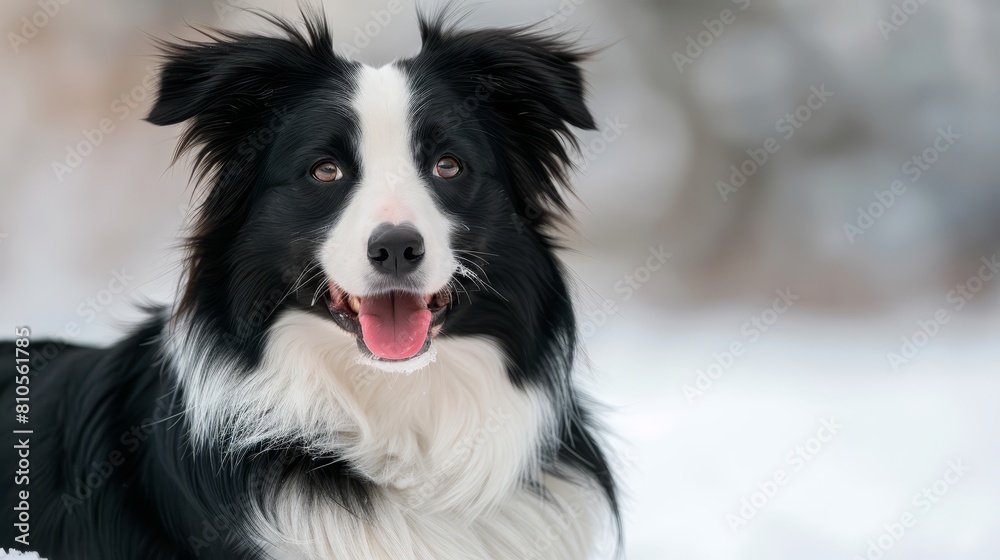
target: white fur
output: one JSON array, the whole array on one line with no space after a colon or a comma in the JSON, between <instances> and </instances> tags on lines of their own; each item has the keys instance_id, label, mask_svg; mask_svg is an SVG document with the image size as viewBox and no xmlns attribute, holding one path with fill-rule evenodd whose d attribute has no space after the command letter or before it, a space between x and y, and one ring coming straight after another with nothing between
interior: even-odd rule
<instances>
[{"instance_id":1,"label":"white fur","mask_svg":"<svg viewBox=\"0 0 1000 560\"><path fill-rule=\"evenodd\" d=\"M307 509L299 488L284 488L279 498L277 518L261 515L262 539L279 558L348 558L354 560L532 558L532 550L545 549L537 558L580 560L592 539L595 507L578 505L593 498L593 491L541 474L537 458L541 447L552 443L553 411L546 397L532 389L518 389L509 382L502 354L494 342L479 337L437 340L437 360L413 375L392 374L358 363L355 340L332 322L301 311L287 311L270 329L261 366L244 376L221 364L211 364L175 339L174 360L180 372L194 441L203 444L227 432L234 452L264 440L274 444L304 437L316 452L336 452L380 488L375 494L376 521L369 526L330 500ZM527 479L543 483L552 496L549 502L524 488Z\"/></svg>"},{"instance_id":2,"label":"white fur","mask_svg":"<svg viewBox=\"0 0 1000 560\"><path fill-rule=\"evenodd\" d=\"M206 444L221 433L229 434L232 450L246 449L259 442L277 443L305 439L317 453L339 453L361 473L377 483L405 490L421 485L422 494L431 493L439 507L489 508L507 493L532 462L545 437L550 437L552 411L546 398L532 389L516 389L508 380L501 354L493 342L478 338L438 339L436 360L417 374L403 375L385 372L358 362L356 341L332 322L301 311L286 312L271 328L260 367L243 376L222 364L211 364L184 351L179 365L194 442ZM454 477L475 488L464 490L452 484ZM488 446L475 440L485 432ZM428 490L427 481L440 482Z\"/></svg>"},{"instance_id":3,"label":"white fur","mask_svg":"<svg viewBox=\"0 0 1000 560\"><path fill-rule=\"evenodd\" d=\"M457 512L440 512L428 513L400 502L392 491L383 492L375 503L376 514L371 522L364 521L331 503L312 508L302 507L305 501L291 493L285 495L279 504L279 517L275 524L298 539L269 543L268 550L275 560L316 560L337 559L366 560L585 560L590 558L598 520L595 512L604 506L595 500L596 494L558 478L547 476L542 481L548 493L548 499L522 488L517 490L494 511L476 517Z\"/></svg>"},{"instance_id":4,"label":"white fur","mask_svg":"<svg viewBox=\"0 0 1000 560\"><path fill-rule=\"evenodd\" d=\"M390 373L395 373L410 374L420 370L436 360L437 352L437 346L432 343L425 351L412 358L405 360L392 361L380 360L367 355L363 355L359 356L358 361L360 364L381 370Z\"/></svg>"},{"instance_id":5,"label":"white fur","mask_svg":"<svg viewBox=\"0 0 1000 560\"><path fill-rule=\"evenodd\" d=\"M321 262L327 275L349 294L360 295L371 293L377 280L377 275L367 258L368 239L379 224L386 222L397 224L411 222L424 238L425 254L416 273L425 293L433 293L445 288L458 264L450 249L450 235L454 225L437 206L430 190L416 166L410 122L411 95L406 76L392 64L379 68L362 66L355 77L356 88L352 106L358 118L362 177L341 217L331 231L321 250Z\"/></svg>"}]
</instances>

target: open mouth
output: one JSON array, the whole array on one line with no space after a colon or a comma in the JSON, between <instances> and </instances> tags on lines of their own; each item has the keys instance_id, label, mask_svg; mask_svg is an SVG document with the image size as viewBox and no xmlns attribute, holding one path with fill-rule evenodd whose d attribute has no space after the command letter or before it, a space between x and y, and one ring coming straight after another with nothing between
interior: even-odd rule
<instances>
[{"instance_id":1,"label":"open mouth","mask_svg":"<svg viewBox=\"0 0 1000 560\"><path fill-rule=\"evenodd\" d=\"M442 328L446 310L451 300L450 291L444 290L429 295L404 291L391 291L379 294L359 296L349 294L331 281L328 287L326 304L334 321L346 331L356 336L359 349L366 356L381 361L405 361L422 354L428 350L432 340Z\"/></svg>"}]
</instances>

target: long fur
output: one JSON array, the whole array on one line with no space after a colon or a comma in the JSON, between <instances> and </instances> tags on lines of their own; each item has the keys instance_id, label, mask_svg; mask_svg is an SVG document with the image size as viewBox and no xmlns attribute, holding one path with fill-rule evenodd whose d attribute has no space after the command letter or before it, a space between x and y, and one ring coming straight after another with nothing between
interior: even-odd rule
<instances>
[{"instance_id":1,"label":"long fur","mask_svg":"<svg viewBox=\"0 0 1000 560\"><path fill-rule=\"evenodd\" d=\"M563 270L555 254L552 226L563 219L572 127L593 129L579 64L585 56L560 39L527 29L458 30L442 17L421 19L422 52L377 70L340 57L322 17L309 16L303 29L269 15L280 35L269 36L208 32L205 41L166 45L159 94L147 120L155 125L187 124L177 149L195 151L195 169L207 189L187 243L187 275L175 306L150 310L150 320L109 349L87 348L33 341L32 406L31 547L56 560L214 558L405 559L583 559L595 555L595 534L621 534L616 489L587 401L574 386L575 321ZM452 295L443 325L428 354L404 373L365 360L353 335L331 320L324 296L331 282L365 284L365 257L354 263L351 250L371 227L363 216L383 211L391 198L429 238L421 282ZM318 186L308 178L309 165L320 156L336 157L345 169L344 182ZM427 173L441 153L460 153L467 169L445 182ZM13 511L3 513L2 545L13 546ZM13 370L2 377L3 400L14 402ZM2 343L0 361L5 374L13 362L14 345ZM16 503L18 488L6 477L5 503ZM3 453L4 473L16 470L16 455ZM7 450L15 444L9 419Z\"/></svg>"}]
</instances>

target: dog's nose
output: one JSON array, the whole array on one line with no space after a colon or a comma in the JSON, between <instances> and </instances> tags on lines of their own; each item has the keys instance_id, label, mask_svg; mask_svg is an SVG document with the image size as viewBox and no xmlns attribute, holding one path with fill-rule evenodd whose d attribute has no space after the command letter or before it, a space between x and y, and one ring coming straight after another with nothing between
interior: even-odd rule
<instances>
[{"instance_id":1,"label":"dog's nose","mask_svg":"<svg viewBox=\"0 0 1000 560\"><path fill-rule=\"evenodd\" d=\"M384 223L376 227L369 239L367 253L369 259L374 268L380 272L395 276L403 276L414 270L422 259L425 253L423 238L415 227L409 223L395 225L388 223Z\"/></svg>"}]
</instances>

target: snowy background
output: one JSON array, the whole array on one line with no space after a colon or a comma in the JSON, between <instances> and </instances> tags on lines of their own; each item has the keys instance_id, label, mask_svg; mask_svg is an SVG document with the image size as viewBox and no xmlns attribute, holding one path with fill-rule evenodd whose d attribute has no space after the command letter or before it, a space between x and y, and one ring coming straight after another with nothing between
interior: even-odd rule
<instances>
[{"instance_id":1,"label":"snowy background","mask_svg":"<svg viewBox=\"0 0 1000 560\"><path fill-rule=\"evenodd\" d=\"M604 130L580 134L586 148L577 174L579 227L566 260L574 275L588 356L581 373L591 391L610 406L606 416L625 493L628 559L990 559L1000 557L1000 445L998 289L989 265L1000 250L1000 4L984 0L508 0L477 2L468 25L506 25L536 22L608 48L588 64L591 108ZM260 27L236 9L206 0L70 0L33 32L24 23L42 9L34 0L11 0L0 8L6 38L0 84L0 325L31 325L37 334L108 343L135 317L134 303L170 301L178 278L177 238L190 202L187 160L168 166L179 129L160 129L140 121L150 100L151 47L146 37L192 36L184 21L235 29ZM337 45L373 65L416 52L419 44L412 2L384 18L393 1L325 1ZM295 15L294 2L235 3ZM104 118L112 125L99 137L92 132ZM742 182L730 166L752 170Z\"/></svg>"}]
</instances>

